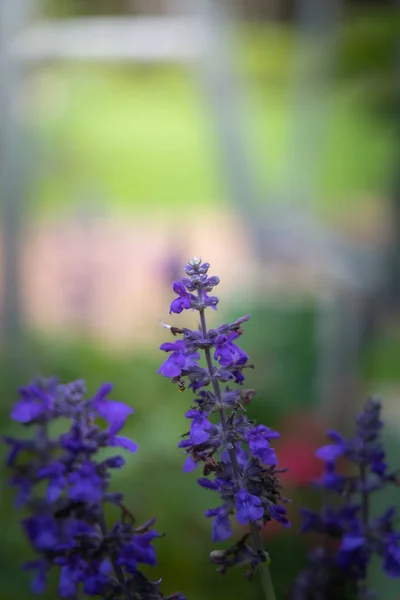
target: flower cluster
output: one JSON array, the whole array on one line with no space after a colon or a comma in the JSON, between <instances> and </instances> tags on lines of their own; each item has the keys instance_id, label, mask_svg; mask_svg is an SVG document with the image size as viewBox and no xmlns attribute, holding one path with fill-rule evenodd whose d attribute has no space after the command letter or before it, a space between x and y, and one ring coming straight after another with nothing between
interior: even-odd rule
<instances>
[{"instance_id":1,"label":"flower cluster","mask_svg":"<svg viewBox=\"0 0 400 600\"><path fill-rule=\"evenodd\" d=\"M344 575L354 597L359 599L374 598L373 592L369 589L367 579L367 569L373 555L380 557L383 569L389 577L400 577L400 533L395 531L394 522L395 512L394 508L389 508L381 515L375 518L371 513L371 494L381 489L388 484L397 483L397 474L388 472L381 436L382 422L380 418L381 404L378 399L369 399L356 420L355 435L348 441L335 431L329 431L328 435L332 443L321 447L315 455L325 463L324 474L315 484L324 490L325 501L320 514L303 508L302 512L303 520L302 530L316 532L334 540L334 549L328 557L324 555L324 562L330 561L332 567ZM317 597L310 594L312 588L316 594L315 569L309 570L306 578L303 573L296 583L295 600L303 600ZM353 470L347 475L339 474L336 462L344 459Z\"/></svg>"},{"instance_id":2,"label":"flower cluster","mask_svg":"<svg viewBox=\"0 0 400 600\"><path fill-rule=\"evenodd\" d=\"M273 518L288 527L287 510L282 504L285 500L280 493L276 456L270 442L280 434L263 425L257 425L248 418L244 405L249 403L255 393L253 389L233 388L232 383L242 385L245 379L244 370L249 367L248 356L236 343L243 331L242 324L249 319L249 314L230 324L224 324L214 329L207 329L205 311L207 307L216 308L219 301L217 297L209 294L219 282L219 277L208 275L209 265L194 257L185 267L186 276L172 285L178 297L171 303L170 312L179 314L184 310L195 309L199 314L200 325L196 330L168 326L173 336L181 336L176 341L162 344L160 349L168 353L168 357L157 372L169 378L183 390L186 384L195 393L194 405L185 415L190 421L190 430L179 444L185 453L184 472L193 471L203 462L203 476L197 480L200 486L217 492L222 500L218 507L206 511L206 516L213 518L213 541L225 541L232 535L232 519L234 515L240 525L251 525L254 549L245 543L248 534L237 544L225 552L217 551L212 553L211 560L219 565L222 572L230 565L246 562L250 565L250 577L259 563L267 560L267 555L262 548L258 529Z\"/></svg>"},{"instance_id":3,"label":"flower cluster","mask_svg":"<svg viewBox=\"0 0 400 600\"><path fill-rule=\"evenodd\" d=\"M37 556L34 560L25 564L24 568L35 572L32 587L36 594L44 591L48 571L54 566L60 567L59 592L61 596L70 600L80 597L80 589L89 596L98 595L106 599L154 600L163 598L158 583L150 582L139 569L140 564L156 565L156 554L151 542L160 535L152 529L155 518L136 528L133 516L124 505L122 494L109 491L110 470L123 467L125 460L120 454L99 460L99 451L106 448L121 448L130 452L137 451L137 445L128 438L118 435L133 408L106 398L113 386L105 383L93 398L86 398L84 381L76 381L67 385L61 385L54 379L36 381L20 390L20 398L11 411L11 418L26 426L35 428L35 435L28 439L4 438L9 447L7 463L12 471L11 483L17 490L16 505L20 508L24 507L28 514L22 521L22 526ZM103 508L106 503L117 506L121 516L110 528L107 524ZM50 431L66 420L69 426L65 432L57 436ZM99 418L107 422L107 427L103 430L95 422ZM184 600L182 595L174 595L169 599Z\"/></svg>"}]
</instances>

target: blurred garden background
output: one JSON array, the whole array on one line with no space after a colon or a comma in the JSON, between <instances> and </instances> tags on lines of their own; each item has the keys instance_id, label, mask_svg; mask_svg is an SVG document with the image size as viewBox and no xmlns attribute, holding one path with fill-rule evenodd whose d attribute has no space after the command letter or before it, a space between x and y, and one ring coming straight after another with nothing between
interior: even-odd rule
<instances>
[{"instance_id":1,"label":"blurred garden background","mask_svg":"<svg viewBox=\"0 0 400 600\"><path fill-rule=\"evenodd\" d=\"M272 526L263 533L279 598L290 598L290 583L303 564L310 541L299 535L298 507L311 500L305 484L318 475L320 464L312 457L328 426L347 431L360 402L369 394L383 396L390 458L397 467L400 447L400 261L400 15L395 1L275 0L1 0L0 33L1 379L1 432L18 434L8 415L19 386L37 375L56 375L64 382L84 377L90 394L105 380L115 383L113 397L136 408L126 431L139 445L139 452L129 458L128 467L114 475L114 489L125 491L128 504L140 522L157 515L158 530L167 534L157 542L159 562L152 579L162 578L165 592L182 591L191 600L259 599L259 583L248 584L240 571L220 577L209 562L211 523L202 515L215 499L195 482L196 474L182 474L182 456L176 446L187 425L184 414L191 404L191 391L181 394L156 372L164 357L157 347L169 337L161 323L194 326L194 314L168 315L172 281L182 275L182 267L193 254L211 263L210 273L220 276L220 309L210 317L215 324L252 313L242 341L256 367L247 382L258 391L249 410L252 416L283 433L276 447L281 465L291 469L283 478L293 526L289 532ZM1 474L0 598L30 598L29 574L19 568L31 552L21 532L4 468ZM381 600L400 598L400 584L382 579L378 569L374 575ZM57 596L54 584L45 598Z\"/></svg>"}]
</instances>

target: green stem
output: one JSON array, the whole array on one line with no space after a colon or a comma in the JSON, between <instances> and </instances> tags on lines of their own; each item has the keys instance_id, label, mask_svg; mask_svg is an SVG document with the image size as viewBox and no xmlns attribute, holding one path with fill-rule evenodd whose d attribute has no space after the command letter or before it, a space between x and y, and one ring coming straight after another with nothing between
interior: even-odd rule
<instances>
[{"instance_id":1,"label":"green stem","mask_svg":"<svg viewBox=\"0 0 400 600\"><path fill-rule=\"evenodd\" d=\"M210 347L204 348L207 365L214 392L220 406L221 407L219 411L222 429L224 433L228 430L226 413L221 401L222 399L220 387L218 379L214 375L213 366ZM259 568L262 586L266 600L276 600L272 579L268 564L262 561ZM239 490L239 468L236 453L234 449L228 450L234 476L235 491ZM250 521L250 532L255 549L262 552L264 551L260 534L256 524ZM206 337L207 331L204 308L199 310L200 315L201 329L204 337ZM201 302L202 299L202 293L200 289L198 295Z\"/></svg>"}]
</instances>

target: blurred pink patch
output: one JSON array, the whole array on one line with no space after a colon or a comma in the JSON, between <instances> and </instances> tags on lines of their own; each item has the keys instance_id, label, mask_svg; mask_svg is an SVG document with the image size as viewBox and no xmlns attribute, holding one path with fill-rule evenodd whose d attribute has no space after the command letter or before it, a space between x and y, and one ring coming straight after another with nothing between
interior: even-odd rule
<instances>
[{"instance_id":1,"label":"blurred pink patch","mask_svg":"<svg viewBox=\"0 0 400 600\"><path fill-rule=\"evenodd\" d=\"M283 486L282 495L291 498L294 488L309 485L310 481L322 476L323 463L315 457L315 450L326 441L325 432L325 425L317 420L314 415L310 413L290 414L279 428L282 437L274 441L274 446L278 460L278 468L288 468L288 471L279 475ZM262 532L262 537L270 539L282 533L283 529L279 523L272 521L267 523ZM298 517L296 507L290 503L287 506L289 520L293 523Z\"/></svg>"},{"instance_id":2,"label":"blurred pink patch","mask_svg":"<svg viewBox=\"0 0 400 600\"><path fill-rule=\"evenodd\" d=\"M308 485L312 479L317 478L322 475L323 467L322 462L315 457L316 449L325 441L325 429L324 424L318 421L313 414L301 413L289 416L280 428L282 435L280 439L276 441L274 445L278 459L278 467L287 468L290 470L280 476L283 486L295 487Z\"/></svg>"}]
</instances>

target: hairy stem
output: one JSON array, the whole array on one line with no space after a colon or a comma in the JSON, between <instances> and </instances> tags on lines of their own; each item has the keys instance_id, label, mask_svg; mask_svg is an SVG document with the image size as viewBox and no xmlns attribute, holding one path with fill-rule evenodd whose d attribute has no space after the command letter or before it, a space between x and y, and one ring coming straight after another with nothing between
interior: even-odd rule
<instances>
[{"instance_id":1,"label":"hairy stem","mask_svg":"<svg viewBox=\"0 0 400 600\"><path fill-rule=\"evenodd\" d=\"M208 369L215 395L221 407L219 412L222 428L225 434L228 429L226 412L222 404L221 390L218 379L215 377L210 349L207 346L204 350ZM263 562L259 567L263 590L266 600L276 600L271 574L267 563ZM234 448L228 450L234 476L235 491L239 490L239 468L236 453ZM263 546L259 530L254 522L250 522L250 531L254 546L256 550L263 552ZM206 337L207 331L205 313L204 309L199 309L202 334ZM198 294L200 302L202 300L202 293L200 289Z\"/></svg>"}]
</instances>

